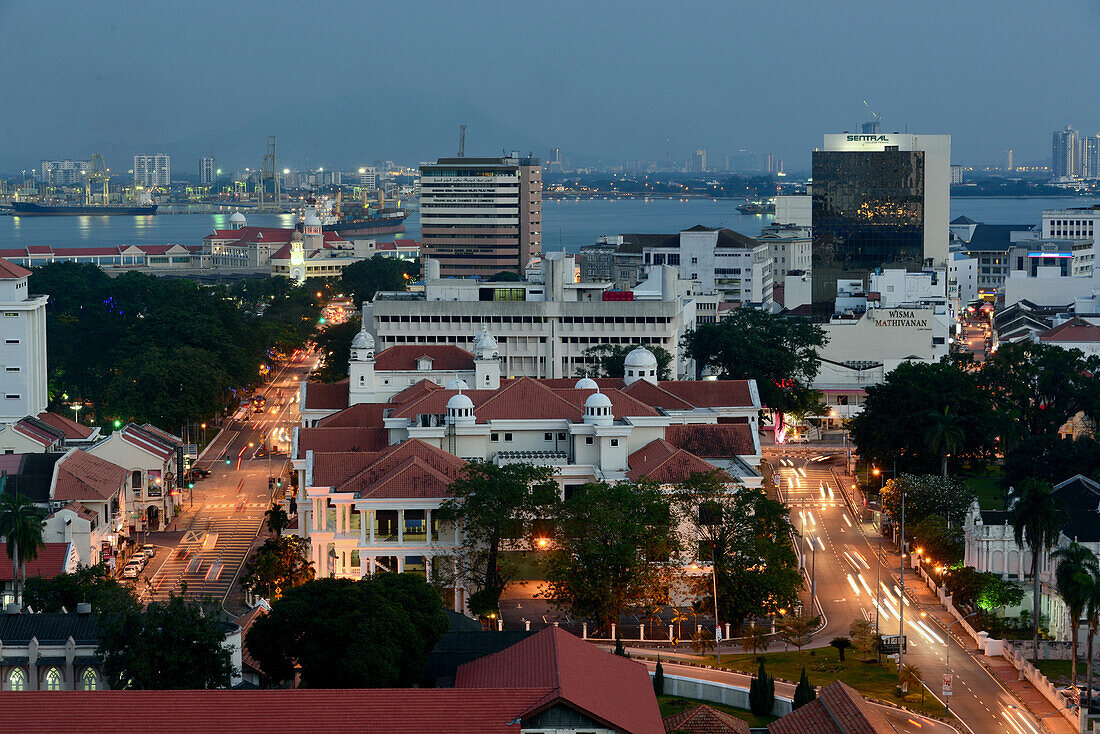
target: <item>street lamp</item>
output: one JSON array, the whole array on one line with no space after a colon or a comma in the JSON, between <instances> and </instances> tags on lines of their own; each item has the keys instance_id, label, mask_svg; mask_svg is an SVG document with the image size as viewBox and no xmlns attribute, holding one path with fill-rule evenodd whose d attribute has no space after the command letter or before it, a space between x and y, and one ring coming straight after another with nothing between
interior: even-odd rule
<instances>
[{"instance_id":1,"label":"street lamp","mask_svg":"<svg viewBox=\"0 0 1100 734\"><path fill-rule=\"evenodd\" d=\"M1005 704L1005 707L1017 709L1034 718L1038 723L1040 732L1046 731L1046 727L1043 723L1042 719L1061 713L1064 709L1061 708L1051 712L1041 715L1036 714L1028 709L1023 708L1012 704Z\"/></svg>"},{"instance_id":2,"label":"street lamp","mask_svg":"<svg viewBox=\"0 0 1100 734\"><path fill-rule=\"evenodd\" d=\"M947 636L946 645L945 668L946 673L950 675L949 661L951 634L950 628L954 625L959 623L968 618L976 615L980 612L975 611L960 618L950 623L944 628ZM948 719L950 715L949 703L950 696L945 696L945 709Z\"/></svg>"},{"instance_id":3,"label":"street lamp","mask_svg":"<svg viewBox=\"0 0 1100 734\"><path fill-rule=\"evenodd\" d=\"M74 418L75 422L79 423L79 411L83 406L80 404L75 403L70 406L74 413Z\"/></svg>"}]
</instances>

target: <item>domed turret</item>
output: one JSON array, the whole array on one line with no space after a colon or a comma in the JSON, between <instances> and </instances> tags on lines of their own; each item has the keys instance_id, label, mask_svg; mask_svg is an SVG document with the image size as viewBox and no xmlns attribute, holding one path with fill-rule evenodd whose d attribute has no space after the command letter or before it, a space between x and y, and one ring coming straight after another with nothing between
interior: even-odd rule
<instances>
[{"instance_id":1,"label":"domed turret","mask_svg":"<svg viewBox=\"0 0 1100 734\"><path fill-rule=\"evenodd\" d=\"M460 390L469 389L469 386L466 381L456 377L448 382L445 387L449 390Z\"/></svg>"},{"instance_id":2,"label":"domed turret","mask_svg":"<svg viewBox=\"0 0 1100 734\"><path fill-rule=\"evenodd\" d=\"M351 361L373 360L376 346L375 339L369 332L364 329L359 332L354 338L351 345Z\"/></svg>"},{"instance_id":3,"label":"domed turret","mask_svg":"<svg viewBox=\"0 0 1100 734\"><path fill-rule=\"evenodd\" d=\"M644 347L640 346L628 353L624 361L624 384L629 385L639 380L643 379L654 384L658 383L658 363L652 352Z\"/></svg>"},{"instance_id":4,"label":"domed turret","mask_svg":"<svg viewBox=\"0 0 1100 734\"><path fill-rule=\"evenodd\" d=\"M306 211L303 223L304 227L321 227L321 222L313 208L306 209Z\"/></svg>"},{"instance_id":5,"label":"domed turret","mask_svg":"<svg viewBox=\"0 0 1100 734\"><path fill-rule=\"evenodd\" d=\"M246 218L240 211L236 211L230 216L229 221L231 229L240 229L246 226Z\"/></svg>"},{"instance_id":6,"label":"domed turret","mask_svg":"<svg viewBox=\"0 0 1100 734\"><path fill-rule=\"evenodd\" d=\"M499 358L499 346L496 340L491 333L486 331L477 340L474 345L474 354L476 359L483 360L494 360Z\"/></svg>"},{"instance_id":7,"label":"domed turret","mask_svg":"<svg viewBox=\"0 0 1100 734\"><path fill-rule=\"evenodd\" d=\"M592 379L586 376L581 379L575 384L574 389L581 390L598 390L598 384Z\"/></svg>"},{"instance_id":8,"label":"domed turret","mask_svg":"<svg viewBox=\"0 0 1100 734\"><path fill-rule=\"evenodd\" d=\"M612 413L612 401L604 394L596 391L585 400L585 410L584 423L594 425L611 425L614 421L614 417Z\"/></svg>"},{"instance_id":9,"label":"domed turret","mask_svg":"<svg viewBox=\"0 0 1100 734\"><path fill-rule=\"evenodd\" d=\"M471 399L460 391L448 400L446 405L447 423L451 425L474 425L476 421L474 414L474 405Z\"/></svg>"}]
</instances>

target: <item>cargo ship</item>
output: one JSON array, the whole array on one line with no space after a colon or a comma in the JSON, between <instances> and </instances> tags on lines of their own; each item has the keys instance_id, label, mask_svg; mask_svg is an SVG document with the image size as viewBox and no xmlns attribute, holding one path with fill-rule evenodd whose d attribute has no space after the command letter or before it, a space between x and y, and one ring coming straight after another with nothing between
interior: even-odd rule
<instances>
[{"instance_id":1,"label":"cargo ship","mask_svg":"<svg viewBox=\"0 0 1100 734\"><path fill-rule=\"evenodd\" d=\"M135 216L155 215L158 204L138 205L46 205L33 202L21 202L11 201L12 212L16 216L61 216L65 215L76 216L129 215Z\"/></svg>"},{"instance_id":2,"label":"cargo ship","mask_svg":"<svg viewBox=\"0 0 1100 734\"><path fill-rule=\"evenodd\" d=\"M752 201L749 201L737 207L737 210L743 214L775 214L775 206L774 202Z\"/></svg>"},{"instance_id":3,"label":"cargo ship","mask_svg":"<svg viewBox=\"0 0 1100 734\"><path fill-rule=\"evenodd\" d=\"M403 224L410 212L402 208L386 208L383 196L380 193L377 205L372 205L364 194L363 203L355 202L350 205L342 200L342 196L339 192L336 201L326 198L316 204L317 214L322 223L322 230L336 232L345 237L368 236L401 233L405 231Z\"/></svg>"}]
</instances>

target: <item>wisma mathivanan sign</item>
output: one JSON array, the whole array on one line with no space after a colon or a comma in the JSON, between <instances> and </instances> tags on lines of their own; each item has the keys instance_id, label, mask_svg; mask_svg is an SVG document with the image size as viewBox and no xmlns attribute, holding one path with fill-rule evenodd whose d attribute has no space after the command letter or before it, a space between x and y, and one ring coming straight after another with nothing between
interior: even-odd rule
<instances>
[{"instance_id":1,"label":"wisma mathivanan sign","mask_svg":"<svg viewBox=\"0 0 1100 734\"><path fill-rule=\"evenodd\" d=\"M868 311L868 316L874 321L876 326L890 328L919 328L924 329L929 328L929 311L924 309L879 309Z\"/></svg>"}]
</instances>

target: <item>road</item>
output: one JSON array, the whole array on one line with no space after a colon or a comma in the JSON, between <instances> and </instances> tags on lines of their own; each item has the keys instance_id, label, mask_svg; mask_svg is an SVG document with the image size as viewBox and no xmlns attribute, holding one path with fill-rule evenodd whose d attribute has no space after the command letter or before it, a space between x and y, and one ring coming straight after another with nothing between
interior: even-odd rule
<instances>
[{"instance_id":1,"label":"road","mask_svg":"<svg viewBox=\"0 0 1100 734\"><path fill-rule=\"evenodd\" d=\"M224 605L263 525L264 514L273 499L267 478L280 475L286 463L292 427L299 422L297 398L299 381L305 379L317 359L308 353L301 362L292 362L280 369L263 389L268 409L263 413L241 413L227 424L195 466L211 471L210 476L196 483L192 498L185 498L185 512L174 528L166 532L149 534L149 542L158 545L158 554L136 585L144 601L163 601L171 592L193 598L209 597ZM273 440L278 450L272 453L268 451Z\"/></svg>"},{"instance_id":2,"label":"road","mask_svg":"<svg viewBox=\"0 0 1100 734\"><path fill-rule=\"evenodd\" d=\"M851 515L831 471L831 461L813 462L810 458L779 455L782 491L791 509L792 523L804 535L805 563L816 580L817 598L828 623L816 637L817 643L848 634L850 624L858 618L878 622L881 635L899 635L899 562L897 554L883 553L870 526L863 526ZM970 650L951 637L950 668L954 676L954 695L950 697L951 711L975 734L998 732L1009 734L1039 734L1033 718L1019 709L1020 702L970 654ZM947 633L932 613L941 611L907 597L904 615L908 649L903 662L918 666L934 695L940 697L941 677L946 671ZM922 582L910 569L906 569L907 586ZM816 540L816 574L814 556L809 551L809 538Z\"/></svg>"}]
</instances>

